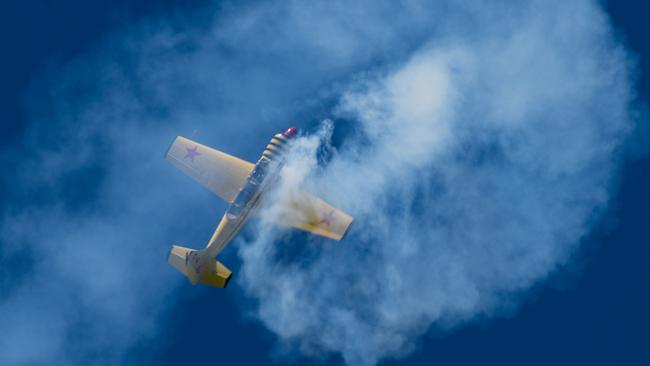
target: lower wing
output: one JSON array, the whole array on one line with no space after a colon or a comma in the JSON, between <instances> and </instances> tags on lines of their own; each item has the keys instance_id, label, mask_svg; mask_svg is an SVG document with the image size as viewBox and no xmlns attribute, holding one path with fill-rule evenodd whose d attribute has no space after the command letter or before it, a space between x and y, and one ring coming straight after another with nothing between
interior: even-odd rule
<instances>
[{"instance_id":1,"label":"lower wing","mask_svg":"<svg viewBox=\"0 0 650 366\"><path fill-rule=\"evenodd\" d=\"M321 199L304 192L299 192L286 199L285 204L286 209L281 214L278 221L280 225L290 226L304 230L314 234L336 240L342 240L348 231L353 220L351 216L337 209Z\"/></svg>"}]
</instances>

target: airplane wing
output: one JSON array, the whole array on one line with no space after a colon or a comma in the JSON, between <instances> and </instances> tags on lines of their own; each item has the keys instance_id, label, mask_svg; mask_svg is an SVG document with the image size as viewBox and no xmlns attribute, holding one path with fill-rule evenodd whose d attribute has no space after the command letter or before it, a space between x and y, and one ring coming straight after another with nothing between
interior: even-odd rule
<instances>
[{"instance_id":1,"label":"airplane wing","mask_svg":"<svg viewBox=\"0 0 650 366\"><path fill-rule=\"evenodd\" d=\"M295 227L321 236L336 240L341 240L347 232L353 220L351 216L333 207L323 200L304 192L298 192L287 197L286 208L280 215L278 224Z\"/></svg>"},{"instance_id":2,"label":"airplane wing","mask_svg":"<svg viewBox=\"0 0 650 366\"><path fill-rule=\"evenodd\" d=\"M250 172L253 168L254 164L208 147L178 135L164 157L175 166L226 201L230 203L234 200L240 189L244 184Z\"/></svg>"}]
</instances>

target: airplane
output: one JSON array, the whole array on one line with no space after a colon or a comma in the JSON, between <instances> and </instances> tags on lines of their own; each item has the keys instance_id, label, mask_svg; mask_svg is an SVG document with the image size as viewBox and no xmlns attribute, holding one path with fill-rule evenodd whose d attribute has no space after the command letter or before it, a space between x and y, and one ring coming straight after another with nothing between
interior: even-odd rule
<instances>
[{"instance_id":1,"label":"airplane","mask_svg":"<svg viewBox=\"0 0 650 366\"><path fill-rule=\"evenodd\" d=\"M265 196L279 180L282 169L286 162L285 154L291 142L297 135L297 128L291 127L284 132L275 134L267 146L259 160L254 164L180 136L175 138L165 155L166 160L230 204L205 248L199 251L174 244L168 254L168 262L188 278L192 285L199 283L220 288L226 288L232 275L231 271L215 258L245 225L250 216L254 214ZM286 206L285 214L275 219L279 225L301 229L311 233L338 241L344 238L353 220L351 216L333 207L323 200L300 190L290 193L283 202Z\"/></svg>"}]
</instances>

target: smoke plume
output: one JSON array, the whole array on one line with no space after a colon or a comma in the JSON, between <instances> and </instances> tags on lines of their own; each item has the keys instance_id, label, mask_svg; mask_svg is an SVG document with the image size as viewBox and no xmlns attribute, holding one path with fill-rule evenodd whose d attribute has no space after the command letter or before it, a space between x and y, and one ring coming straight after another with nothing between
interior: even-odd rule
<instances>
[{"instance_id":1,"label":"smoke plume","mask_svg":"<svg viewBox=\"0 0 650 366\"><path fill-rule=\"evenodd\" d=\"M214 199L206 206L207 193L167 166L161 155L177 133L254 162L269 137L299 119L304 132L293 148L281 187L265 209L271 217L283 190L305 189L356 217L348 237L340 244L276 228L264 216L251 223L248 234L234 242L242 262L234 284L259 303L254 313L287 350L313 355L340 354L349 365L373 365L386 358L409 355L420 336L432 328L447 329L512 308L529 290L566 262L607 206L625 138L634 127L629 113L633 95L630 59L614 37L609 20L596 1L469 2L415 1L302 2L296 1L214 5L212 21L195 25L192 13L170 19L151 19L111 35L93 51L36 78L26 101L31 121L21 139L2 149L0 157L11 168L2 172L2 182L9 190L2 221L0 313L13 315L0 319L0 364L119 363L139 339L155 337L176 284L184 282L162 259L173 240L184 238L200 247L215 225L214 218L225 206ZM24 352L26 343L40 352Z\"/></svg>"}]
</instances>

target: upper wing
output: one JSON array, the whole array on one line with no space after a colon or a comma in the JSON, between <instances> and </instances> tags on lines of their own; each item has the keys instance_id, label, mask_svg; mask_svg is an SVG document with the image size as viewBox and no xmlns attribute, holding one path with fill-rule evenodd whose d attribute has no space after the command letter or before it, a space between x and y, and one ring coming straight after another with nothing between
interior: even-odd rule
<instances>
[{"instance_id":1,"label":"upper wing","mask_svg":"<svg viewBox=\"0 0 650 366\"><path fill-rule=\"evenodd\" d=\"M286 202L287 206L280 216L280 224L291 226L322 236L336 240L341 240L348 231L353 218L347 214L333 207L323 200L304 192L299 192L288 197Z\"/></svg>"},{"instance_id":2,"label":"upper wing","mask_svg":"<svg viewBox=\"0 0 650 366\"><path fill-rule=\"evenodd\" d=\"M178 135L164 157L182 171L212 191L227 202L231 203L234 199L245 182L250 172L253 168L254 164L208 147Z\"/></svg>"}]
</instances>

